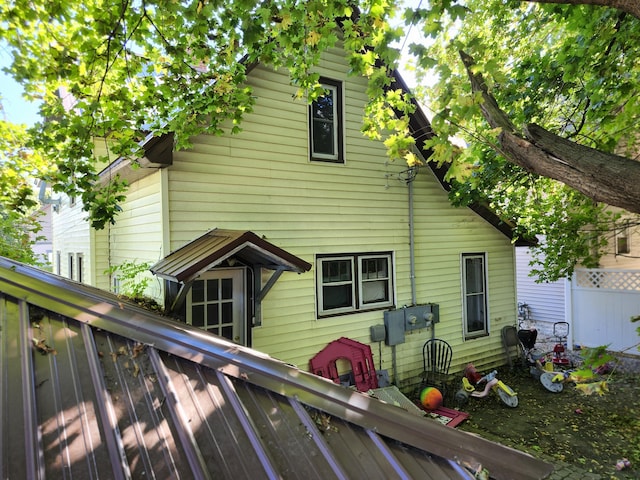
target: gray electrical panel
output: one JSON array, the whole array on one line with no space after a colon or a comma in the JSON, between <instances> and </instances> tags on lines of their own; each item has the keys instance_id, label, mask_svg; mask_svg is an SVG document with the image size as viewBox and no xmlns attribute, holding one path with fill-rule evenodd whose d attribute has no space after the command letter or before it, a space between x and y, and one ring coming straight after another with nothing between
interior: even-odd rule
<instances>
[{"instance_id":1,"label":"gray electrical panel","mask_svg":"<svg viewBox=\"0 0 640 480\"><path fill-rule=\"evenodd\" d=\"M379 325L375 325L370 327L371 335L371 341L374 342L380 342L385 340L386 332L385 325L381 324Z\"/></svg>"},{"instance_id":2,"label":"gray electrical panel","mask_svg":"<svg viewBox=\"0 0 640 480\"><path fill-rule=\"evenodd\" d=\"M439 304L429 304L427 305L431 307L431 311L432 317L431 319L433 323L439 323Z\"/></svg>"},{"instance_id":3,"label":"gray electrical panel","mask_svg":"<svg viewBox=\"0 0 640 480\"><path fill-rule=\"evenodd\" d=\"M405 321L404 308L399 310L385 311L384 314L384 321L386 332L385 344L391 346L404 343Z\"/></svg>"}]
</instances>

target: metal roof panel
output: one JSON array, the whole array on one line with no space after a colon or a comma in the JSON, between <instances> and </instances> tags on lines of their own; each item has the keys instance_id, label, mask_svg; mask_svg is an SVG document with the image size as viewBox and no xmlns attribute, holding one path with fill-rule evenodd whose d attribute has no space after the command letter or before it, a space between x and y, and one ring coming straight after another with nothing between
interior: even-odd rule
<instances>
[{"instance_id":1,"label":"metal roof panel","mask_svg":"<svg viewBox=\"0 0 640 480\"><path fill-rule=\"evenodd\" d=\"M545 478L553 467L528 455L451 428L298 369L259 352L229 342L205 332L146 311L105 292L0 258L0 419L0 462L3 478L299 478L303 480L333 478L472 478L457 462L481 463L495 478Z\"/></svg>"}]
</instances>

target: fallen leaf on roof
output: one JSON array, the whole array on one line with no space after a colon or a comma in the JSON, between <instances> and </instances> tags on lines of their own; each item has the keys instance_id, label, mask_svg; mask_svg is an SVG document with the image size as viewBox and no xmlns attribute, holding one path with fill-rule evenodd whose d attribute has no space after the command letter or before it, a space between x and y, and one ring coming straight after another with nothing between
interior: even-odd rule
<instances>
[{"instance_id":1,"label":"fallen leaf on roof","mask_svg":"<svg viewBox=\"0 0 640 480\"><path fill-rule=\"evenodd\" d=\"M44 339L39 339L33 338L33 342L35 347L38 351L44 355L51 353L55 355L57 354L57 351L45 343Z\"/></svg>"},{"instance_id":2,"label":"fallen leaf on roof","mask_svg":"<svg viewBox=\"0 0 640 480\"><path fill-rule=\"evenodd\" d=\"M140 343L138 343L134 346L133 351L132 358L135 358L144 351L145 345Z\"/></svg>"}]
</instances>

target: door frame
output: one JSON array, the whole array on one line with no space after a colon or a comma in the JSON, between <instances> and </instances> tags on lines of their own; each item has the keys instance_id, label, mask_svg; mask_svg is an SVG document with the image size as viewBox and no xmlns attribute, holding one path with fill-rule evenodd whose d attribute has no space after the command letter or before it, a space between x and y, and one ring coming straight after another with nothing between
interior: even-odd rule
<instances>
[{"instance_id":1,"label":"door frame","mask_svg":"<svg viewBox=\"0 0 640 480\"><path fill-rule=\"evenodd\" d=\"M232 304L233 302L233 339L230 340L241 345L250 346L250 331L247 312L248 312L247 303L248 296L247 287L247 267L241 267L239 268L215 268L202 273L193 281L228 278L232 277L233 281ZM186 305L185 320L187 324L192 324L192 295L193 291L190 287L186 300ZM206 299L204 304L207 304Z\"/></svg>"}]
</instances>

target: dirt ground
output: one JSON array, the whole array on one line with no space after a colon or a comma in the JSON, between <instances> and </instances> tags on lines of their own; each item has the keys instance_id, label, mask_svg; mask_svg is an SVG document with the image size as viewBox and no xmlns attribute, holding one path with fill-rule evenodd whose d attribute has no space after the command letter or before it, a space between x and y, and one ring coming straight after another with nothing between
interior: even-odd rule
<instances>
[{"instance_id":1,"label":"dirt ground","mask_svg":"<svg viewBox=\"0 0 640 480\"><path fill-rule=\"evenodd\" d=\"M545 389L540 382L523 369L499 370L498 377L518 393L519 405L515 408L507 407L493 394L485 398L472 398L460 409L470 415L458 428L528 453L551 462L558 461L576 465L586 471L601 475L603 479L640 479L640 374L636 372L625 372L615 369L608 380L609 392L603 395L584 395L572 384L565 384L563 392L553 393ZM616 461L627 458L631 465L621 470L616 470ZM453 400L448 406L455 407Z\"/></svg>"}]
</instances>

